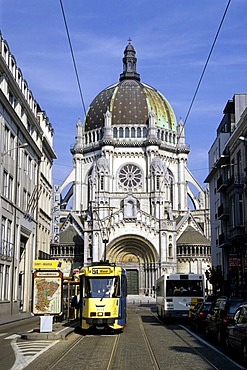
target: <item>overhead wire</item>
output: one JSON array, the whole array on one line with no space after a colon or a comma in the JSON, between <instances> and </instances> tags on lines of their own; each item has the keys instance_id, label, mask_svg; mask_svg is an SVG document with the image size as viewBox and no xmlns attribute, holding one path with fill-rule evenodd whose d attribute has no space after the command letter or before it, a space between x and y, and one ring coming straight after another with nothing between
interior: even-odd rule
<instances>
[{"instance_id":1,"label":"overhead wire","mask_svg":"<svg viewBox=\"0 0 247 370\"><path fill-rule=\"evenodd\" d=\"M228 10L231 2L231 0L229 0L227 4L222 17L215 36L211 47L199 80L194 93L183 123L184 127L185 126L187 122L197 95L201 84L203 79L208 65L215 46L221 29ZM77 68L71 40L68 25L66 19L64 8L62 2L62 0L60 0L60 4L64 22L68 40L71 54L77 82L84 113L86 116L86 111L81 85ZM182 134L182 129L180 133L179 133L175 151L178 147L179 140ZM172 158L170 158L171 162ZM168 166L167 169L168 171Z\"/></svg>"},{"instance_id":2,"label":"overhead wire","mask_svg":"<svg viewBox=\"0 0 247 370\"><path fill-rule=\"evenodd\" d=\"M78 72L75 58L74 54L71 40L68 25L66 19L64 8L62 2L62 0L60 0L60 4L64 22L67 36L69 44L71 54L74 68L76 76L77 84L78 84L79 92L83 108L84 112L85 116L86 115L86 111L85 106L83 95L80 81Z\"/></svg>"},{"instance_id":3,"label":"overhead wire","mask_svg":"<svg viewBox=\"0 0 247 370\"><path fill-rule=\"evenodd\" d=\"M183 127L185 127L185 123L186 124L191 111L198 92L204 76L206 69L208 65L217 40L221 29L228 10L231 2L231 0L229 0L226 6L222 17L215 36L211 47L203 69L197 85L193 96L183 123ZM165 176L169 169L169 161L171 164L171 162L174 158L176 150L178 149L179 141L183 132L183 130L181 130L177 137L177 141L174 153L169 159L168 157L168 164Z\"/></svg>"},{"instance_id":4,"label":"overhead wire","mask_svg":"<svg viewBox=\"0 0 247 370\"><path fill-rule=\"evenodd\" d=\"M203 78L207 67L211 56L213 51L219 34L223 24L225 18L229 7L231 2L231 0L229 0L226 7L224 12L220 23L213 42L209 53L202 72L195 91L193 96L187 113L184 121L184 125L185 125L187 121L193 105L196 97Z\"/></svg>"}]
</instances>

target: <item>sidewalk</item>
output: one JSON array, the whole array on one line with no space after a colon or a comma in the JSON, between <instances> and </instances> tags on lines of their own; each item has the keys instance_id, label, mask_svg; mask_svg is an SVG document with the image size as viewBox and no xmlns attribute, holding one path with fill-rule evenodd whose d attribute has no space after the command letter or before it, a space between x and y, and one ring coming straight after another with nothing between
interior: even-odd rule
<instances>
[{"instance_id":1,"label":"sidewalk","mask_svg":"<svg viewBox=\"0 0 247 370\"><path fill-rule=\"evenodd\" d=\"M36 340L52 340L65 339L69 334L73 332L78 325L78 320L73 320L69 321L65 320L61 322L54 322L52 325L52 332L40 332L40 326L38 323L37 328L33 328L33 331L21 334L21 339ZM0 316L0 326L6 324L16 322L21 320L25 320L30 319L35 317L29 312L22 312L12 315L4 315Z\"/></svg>"},{"instance_id":2,"label":"sidewalk","mask_svg":"<svg viewBox=\"0 0 247 370\"><path fill-rule=\"evenodd\" d=\"M22 339L35 340L50 340L65 339L69 334L73 332L78 325L78 320L71 320L69 321L65 320L61 322L53 322L52 327L52 332L40 332L40 325L31 332L23 333L21 336ZM150 296L138 295L128 295L127 298L127 306L129 305L144 306L142 305L148 306L155 305L155 298ZM28 319L35 317L29 312L21 312L14 315L4 315L0 316L0 326L5 324Z\"/></svg>"},{"instance_id":3,"label":"sidewalk","mask_svg":"<svg viewBox=\"0 0 247 370\"><path fill-rule=\"evenodd\" d=\"M22 312L12 315L1 315L0 318L0 325L1 325L17 321L27 319L34 317L30 312Z\"/></svg>"}]
</instances>

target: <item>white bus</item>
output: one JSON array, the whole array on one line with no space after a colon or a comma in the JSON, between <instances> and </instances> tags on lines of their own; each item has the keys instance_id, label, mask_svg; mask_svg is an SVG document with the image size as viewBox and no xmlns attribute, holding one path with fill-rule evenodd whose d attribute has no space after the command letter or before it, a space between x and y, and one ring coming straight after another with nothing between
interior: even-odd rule
<instances>
[{"instance_id":1,"label":"white bus","mask_svg":"<svg viewBox=\"0 0 247 370\"><path fill-rule=\"evenodd\" d=\"M190 307L201 301L204 301L205 295L204 278L204 274L185 274L173 273L171 274L166 274L157 279L156 284L156 299L157 313L159 317L163 319L184 317L188 317Z\"/></svg>"}]
</instances>

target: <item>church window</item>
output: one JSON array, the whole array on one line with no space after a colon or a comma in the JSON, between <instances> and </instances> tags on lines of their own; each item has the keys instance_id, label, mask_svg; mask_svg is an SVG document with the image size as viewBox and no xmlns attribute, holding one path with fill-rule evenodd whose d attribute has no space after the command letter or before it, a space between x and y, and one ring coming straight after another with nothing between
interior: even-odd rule
<instances>
[{"instance_id":1,"label":"church window","mask_svg":"<svg viewBox=\"0 0 247 370\"><path fill-rule=\"evenodd\" d=\"M139 126L137 129L137 138L141 138L141 129Z\"/></svg>"},{"instance_id":2,"label":"church window","mask_svg":"<svg viewBox=\"0 0 247 370\"><path fill-rule=\"evenodd\" d=\"M143 136L144 138L147 137L147 129L145 126L143 129Z\"/></svg>"},{"instance_id":3,"label":"church window","mask_svg":"<svg viewBox=\"0 0 247 370\"><path fill-rule=\"evenodd\" d=\"M123 129L121 126L119 129L119 138L123 138Z\"/></svg>"},{"instance_id":4,"label":"church window","mask_svg":"<svg viewBox=\"0 0 247 370\"><path fill-rule=\"evenodd\" d=\"M125 128L125 138L129 138L129 128Z\"/></svg>"},{"instance_id":5,"label":"church window","mask_svg":"<svg viewBox=\"0 0 247 370\"><path fill-rule=\"evenodd\" d=\"M113 137L116 138L117 138L117 129L115 126L113 129Z\"/></svg>"},{"instance_id":6,"label":"church window","mask_svg":"<svg viewBox=\"0 0 247 370\"><path fill-rule=\"evenodd\" d=\"M131 138L135 138L135 128L132 127L131 130Z\"/></svg>"},{"instance_id":7,"label":"church window","mask_svg":"<svg viewBox=\"0 0 247 370\"><path fill-rule=\"evenodd\" d=\"M156 190L160 190L160 177L158 174L156 177Z\"/></svg>"},{"instance_id":8,"label":"church window","mask_svg":"<svg viewBox=\"0 0 247 370\"><path fill-rule=\"evenodd\" d=\"M100 190L104 190L104 177L102 174L100 177Z\"/></svg>"},{"instance_id":9,"label":"church window","mask_svg":"<svg viewBox=\"0 0 247 370\"><path fill-rule=\"evenodd\" d=\"M131 164L127 164L121 168L119 175L119 181L122 186L126 188L126 190L138 188L141 184L142 178L142 173L140 168L135 165Z\"/></svg>"},{"instance_id":10,"label":"church window","mask_svg":"<svg viewBox=\"0 0 247 370\"><path fill-rule=\"evenodd\" d=\"M168 249L168 257L171 258L172 258L172 244L169 244Z\"/></svg>"}]
</instances>

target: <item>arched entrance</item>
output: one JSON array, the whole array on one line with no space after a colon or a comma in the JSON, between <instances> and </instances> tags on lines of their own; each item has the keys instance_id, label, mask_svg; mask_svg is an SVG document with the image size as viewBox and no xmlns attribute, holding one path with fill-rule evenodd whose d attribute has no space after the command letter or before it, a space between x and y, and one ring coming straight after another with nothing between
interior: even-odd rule
<instances>
[{"instance_id":1,"label":"arched entrance","mask_svg":"<svg viewBox=\"0 0 247 370\"><path fill-rule=\"evenodd\" d=\"M158 256L157 252L151 243L146 239L140 236L132 235L125 235L110 242L106 251L106 257L109 261L120 265L126 269L128 286L128 295L148 294L150 295L156 279L158 275Z\"/></svg>"}]
</instances>

